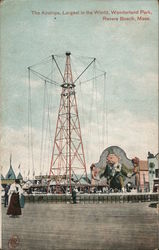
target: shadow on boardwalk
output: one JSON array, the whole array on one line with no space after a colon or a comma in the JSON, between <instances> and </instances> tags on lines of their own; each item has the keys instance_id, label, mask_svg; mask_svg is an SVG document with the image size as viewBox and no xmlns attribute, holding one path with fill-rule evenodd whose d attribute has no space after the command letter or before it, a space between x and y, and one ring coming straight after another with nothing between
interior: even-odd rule
<instances>
[{"instance_id":1,"label":"shadow on boardwalk","mask_svg":"<svg viewBox=\"0 0 159 250\"><path fill-rule=\"evenodd\" d=\"M67 249L71 250L86 249L94 250L98 249L113 250L119 249L124 250L153 250L159 248L158 237L158 216L157 209L149 207L149 203L142 203L94 204L69 204L37 203L26 203L26 207L22 210L23 214L20 218L9 218L6 214L6 209L2 208L2 242L3 250L11 249L32 250L54 250L58 249L63 250Z\"/></svg>"}]
</instances>

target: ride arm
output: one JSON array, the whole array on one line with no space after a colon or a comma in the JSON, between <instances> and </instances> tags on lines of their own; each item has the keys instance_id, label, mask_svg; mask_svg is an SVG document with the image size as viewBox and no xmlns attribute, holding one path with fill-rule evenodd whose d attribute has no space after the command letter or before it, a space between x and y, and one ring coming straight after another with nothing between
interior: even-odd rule
<instances>
[{"instance_id":1,"label":"ride arm","mask_svg":"<svg viewBox=\"0 0 159 250\"><path fill-rule=\"evenodd\" d=\"M108 165L106 165L106 167L103 173L100 174L100 178L105 177L105 178L109 178L110 176L110 171Z\"/></svg>"},{"instance_id":2,"label":"ride arm","mask_svg":"<svg viewBox=\"0 0 159 250\"><path fill-rule=\"evenodd\" d=\"M121 174L125 176L130 178L132 175L132 170L128 169L129 168L124 165L122 165L121 172Z\"/></svg>"}]
</instances>

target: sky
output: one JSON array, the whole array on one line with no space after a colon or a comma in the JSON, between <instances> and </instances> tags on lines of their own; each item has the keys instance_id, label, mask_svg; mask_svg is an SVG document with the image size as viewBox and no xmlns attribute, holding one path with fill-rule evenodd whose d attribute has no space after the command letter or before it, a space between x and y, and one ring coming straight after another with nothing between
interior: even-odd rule
<instances>
[{"instance_id":1,"label":"sky","mask_svg":"<svg viewBox=\"0 0 159 250\"><path fill-rule=\"evenodd\" d=\"M1 67L0 71L1 77L1 108L1 135L0 148L1 152L0 163L2 174L6 174L8 170L10 154L12 154L12 164L17 175L19 163L22 174L26 175L31 167L28 162L28 87L27 70L28 66L33 65L53 54L62 55L60 63L63 59L63 68L65 63L65 51L71 51L72 60L78 73L84 66L82 56L96 58L102 70L106 72L105 88L103 79L78 86L76 92L81 126L81 130L85 153L86 163L88 171L91 163L98 162L103 149L113 145L121 147L126 153L129 159L136 156L143 160L147 159L147 151L158 154L158 82L158 35L158 8L156 0L145 1L141 0L135 1L122 0L117 1L97 0L90 1L56 0L24 0L20 1L6 0L0 3L1 43ZM39 174L41 126L43 89L43 83L33 78L31 83L33 108L33 119L32 130L34 141L35 172ZM60 88L48 87L52 101L51 120L52 142L54 137L60 96ZM130 17L136 19L125 21L103 20L103 16L110 18ZM135 11L139 14L112 14L112 10L121 11ZM45 163L41 170L47 174L49 167L49 163ZM94 14L95 10L108 12L110 14ZM137 20L138 16L149 18L149 20ZM73 15L68 14L72 11L77 13ZM87 66L89 59L85 61Z\"/></svg>"}]
</instances>

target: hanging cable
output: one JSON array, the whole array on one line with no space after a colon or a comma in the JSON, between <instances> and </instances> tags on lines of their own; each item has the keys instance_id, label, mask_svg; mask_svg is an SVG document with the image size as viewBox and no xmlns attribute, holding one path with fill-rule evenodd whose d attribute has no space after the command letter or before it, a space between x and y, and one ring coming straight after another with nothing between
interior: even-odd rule
<instances>
[{"instance_id":1,"label":"hanging cable","mask_svg":"<svg viewBox=\"0 0 159 250\"><path fill-rule=\"evenodd\" d=\"M107 147L105 145L105 142L108 147L108 117L107 119L108 113L108 108L106 94L107 94L106 91L107 91L106 88L106 73L102 68L102 66L99 60L97 60L97 64L99 65L100 69L98 67L98 71L105 73L103 75L104 78L103 81L104 79L103 83L104 87L103 85L103 123L102 121L103 127L103 148ZM106 143L105 140L105 136L106 138Z\"/></svg>"},{"instance_id":2,"label":"hanging cable","mask_svg":"<svg viewBox=\"0 0 159 250\"><path fill-rule=\"evenodd\" d=\"M45 81L45 80L50 83L55 85L56 86L60 87L60 84L56 83L58 82L53 81L47 77L40 73L34 70L30 69L32 72L33 73L39 77L41 79Z\"/></svg>"},{"instance_id":3,"label":"hanging cable","mask_svg":"<svg viewBox=\"0 0 159 250\"><path fill-rule=\"evenodd\" d=\"M53 144L52 131L51 127L50 114L50 109L52 102L53 104L52 100L52 96L50 95L49 96L47 91L47 97L48 111L48 117L47 115L48 121L49 130L48 141L48 165L47 172L49 173L50 168L49 170L51 159L51 148L53 148ZM54 69L54 60L52 56L51 58L51 80L53 80L53 75L55 74ZM50 91L48 92L50 93Z\"/></svg>"},{"instance_id":4,"label":"hanging cable","mask_svg":"<svg viewBox=\"0 0 159 250\"><path fill-rule=\"evenodd\" d=\"M105 103L105 86L106 88L105 83L105 77L104 75L103 84L103 117L102 121L103 135L102 139L103 137L103 143L102 141L103 146L103 150L105 147L105 125L106 127L105 120L105 114L106 110Z\"/></svg>"},{"instance_id":5,"label":"hanging cable","mask_svg":"<svg viewBox=\"0 0 159 250\"><path fill-rule=\"evenodd\" d=\"M43 110L42 121L42 125L41 138L41 142L40 157L40 175L41 173L42 168L43 154L43 147L44 133L45 119L45 105L46 99L45 101L46 97L46 80L44 86L43 101Z\"/></svg>"},{"instance_id":6,"label":"hanging cable","mask_svg":"<svg viewBox=\"0 0 159 250\"><path fill-rule=\"evenodd\" d=\"M92 78L85 81L79 82L82 84L88 83L89 82L93 80L97 80L95 79L99 78L103 76L103 73L97 76Z\"/></svg>"},{"instance_id":7,"label":"hanging cable","mask_svg":"<svg viewBox=\"0 0 159 250\"><path fill-rule=\"evenodd\" d=\"M46 119L46 125L45 129L44 133L45 131L44 139L43 152L43 156L42 161L43 159L42 164L42 173L44 173L44 167L46 164L46 147L48 136L48 124L49 126L48 119L48 115ZM47 88L47 83L46 86L46 92L45 90L46 94L46 106L48 106L48 100L47 101L48 97ZM47 108L46 112L47 110L48 112L48 107Z\"/></svg>"},{"instance_id":8,"label":"hanging cable","mask_svg":"<svg viewBox=\"0 0 159 250\"><path fill-rule=\"evenodd\" d=\"M30 82L30 73L28 70L28 166L27 179L29 179L31 160L30 153L30 144L31 146L30 139L30 106L31 96L31 92L30 87L31 89Z\"/></svg>"},{"instance_id":9,"label":"hanging cable","mask_svg":"<svg viewBox=\"0 0 159 250\"><path fill-rule=\"evenodd\" d=\"M39 62L28 67L30 68L30 69L39 65L42 64L49 62L51 58L51 56L49 56L45 58Z\"/></svg>"},{"instance_id":10,"label":"hanging cable","mask_svg":"<svg viewBox=\"0 0 159 250\"><path fill-rule=\"evenodd\" d=\"M49 173L49 167L50 161L51 159L49 158L51 158L50 153L52 151L50 151L53 146L52 130L51 128L50 113L50 106L52 102L51 95L50 98L48 96L48 117L47 115L48 119L48 128L49 132L48 139L48 170L47 170Z\"/></svg>"},{"instance_id":11,"label":"hanging cable","mask_svg":"<svg viewBox=\"0 0 159 250\"><path fill-rule=\"evenodd\" d=\"M89 118L89 138L88 147L91 148L92 142L93 144L92 139L93 138L92 135L93 127L92 118L94 106L94 102L95 96L94 98L95 92L94 85L95 87L94 81L95 71L94 73L95 67L95 60L92 68L92 71L93 79L91 87L92 87L90 93L91 94L90 101L90 106L89 110L90 110L88 118ZM89 149L88 157L90 161L91 160L91 156L90 151Z\"/></svg>"},{"instance_id":12,"label":"hanging cable","mask_svg":"<svg viewBox=\"0 0 159 250\"><path fill-rule=\"evenodd\" d=\"M49 165L50 158L49 156L50 152L49 147L50 149L50 138L52 138L51 133L50 115L50 100L48 90L49 85L48 87L46 83L46 100L47 112L46 123L46 127L44 143L44 151L43 155L44 153L42 168L42 172L44 172L44 165L46 165L46 158L47 158L48 165L47 163L48 167ZM48 73L47 78L50 77L51 77L51 81L53 81L53 63L54 61L52 56L51 70L49 74ZM48 156L46 157L46 154L48 150ZM51 140L52 142L52 139Z\"/></svg>"},{"instance_id":13,"label":"hanging cable","mask_svg":"<svg viewBox=\"0 0 159 250\"><path fill-rule=\"evenodd\" d=\"M44 171L44 164L46 164L46 154L48 153L47 159L48 161L48 166L50 162L50 146L52 146L52 136L51 129L50 114L50 102L51 104L48 91L48 87L46 83L46 99L45 103L46 101L47 110L46 125L45 137L44 144L44 150L43 165L42 171Z\"/></svg>"},{"instance_id":14,"label":"hanging cable","mask_svg":"<svg viewBox=\"0 0 159 250\"><path fill-rule=\"evenodd\" d=\"M80 117L80 121L81 119L85 128L85 121L84 112L83 103L84 97L82 91L81 84L86 82L81 82L80 78L79 80L78 78L79 83L78 87L79 85L79 93L80 91L79 96L80 96L82 101L81 102L81 109L82 111ZM78 74L77 73L76 68L73 61L72 62L72 67L74 70L74 72L77 79ZM91 82L91 79L90 80Z\"/></svg>"},{"instance_id":15,"label":"hanging cable","mask_svg":"<svg viewBox=\"0 0 159 250\"><path fill-rule=\"evenodd\" d=\"M34 154L33 143L33 139L32 124L32 109L31 94L31 85L30 80L31 82L30 73L30 68L28 68L28 72L29 86L29 110L30 118L29 116L30 120L29 118L30 122L30 136L31 152L32 164L33 176L33 178L35 174L34 163ZM29 172L28 176L30 173L30 168L29 167Z\"/></svg>"},{"instance_id":16,"label":"hanging cable","mask_svg":"<svg viewBox=\"0 0 159 250\"><path fill-rule=\"evenodd\" d=\"M33 148L32 113L31 95L30 76L31 73L40 79L44 81L43 105L42 122L41 135L40 158L40 173L44 171L46 160L47 148L48 146L48 161L50 157L50 144L53 148L53 143L51 130L50 111L51 101L51 97L49 89L52 86L61 87L61 83L58 82L62 75L62 78L64 82L64 77L62 73L61 66L60 56L54 55L47 59L43 60L39 63L32 66L28 68L29 72L29 82L28 105L28 124L30 124L28 131L28 145L31 145L31 151L28 151L28 158L32 157L33 173L35 173L34 168ZM98 138L98 149L100 152L101 143L105 144L105 134L108 142L108 135L107 112L107 104L105 99L106 97L105 93L106 83L106 76L104 71L98 69L96 65L96 58L91 58L92 61L88 63L86 67L78 76L75 71L75 79L74 83L78 81L79 84L77 84L80 88L81 97L82 101L81 106L83 116L86 113L83 110L83 100L86 94L83 95L81 88L81 84L91 83L91 91L89 91L90 97L86 104L90 105L90 110L88 106L87 107L90 112L86 118L84 117L83 121L84 127L88 118L89 122L89 135L90 133L88 144L89 142L89 148L92 148L92 130L94 131L96 125L96 131ZM103 112L99 112L98 108L102 105L99 101L101 102L98 97L99 92L97 92L102 90L97 84L97 79L101 78L104 74L104 81L103 92L104 96L103 101ZM41 73L33 69L34 67L44 64L45 70ZM61 150L61 161L62 166L66 165L66 157L65 159ZM50 67L46 69L46 64L50 62L50 58L52 62L52 67L50 72ZM85 75L85 73L89 67L93 72L93 78L91 78L90 73L92 72L88 71ZM53 66L55 66L55 70L57 74L56 77L53 72ZM102 133L100 133L101 124L103 124L103 129ZM68 131L64 130L65 136L67 136L67 132ZM74 127L76 122L72 119L74 122L72 126ZM30 163L28 163L28 170L30 166ZM61 133L60 140L63 135L62 133ZM85 92L88 88L84 88ZM79 130L75 130L76 134ZM93 122L94 118L97 121ZM60 146L62 151L64 149ZM49 165L52 166L53 162ZM86 58L85 56L80 58ZM46 84L50 82L52 84ZM60 165L58 169L61 169ZM81 68L82 69L84 64L83 64ZM53 161L52 158L51 156L51 161ZM46 143L48 139L48 144ZM88 77L84 77L87 75ZM101 135L103 135L101 139ZM100 124L100 126L97 125Z\"/></svg>"},{"instance_id":17,"label":"hanging cable","mask_svg":"<svg viewBox=\"0 0 159 250\"><path fill-rule=\"evenodd\" d=\"M108 130L109 132L108 127L108 108L107 93L107 88L105 87L107 87L106 83L107 85L106 78L106 73L105 71L104 77L104 81L105 91L106 89L105 94L105 108L106 106L105 118L106 132L106 141L107 147L109 142L108 139Z\"/></svg>"},{"instance_id":18,"label":"hanging cable","mask_svg":"<svg viewBox=\"0 0 159 250\"><path fill-rule=\"evenodd\" d=\"M99 120L100 110L98 110L98 90L99 86L97 86L96 79L96 64L94 64L94 78L93 82L95 91L95 102L96 110L97 126L98 142L98 151L100 156L101 147L99 146L101 145L100 138L100 131L99 126L100 128L99 123L100 125Z\"/></svg>"},{"instance_id":19,"label":"hanging cable","mask_svg":"<svg viewBox=\"0 0 159 250\"><path fill-rule=\"evenodd\" d=\"M99 65L99 69L97 66L97 70L101 72L105 73L105 71L102 67L101 62L98 60L96 60L98 65Z\"/></svg>"},{"instance_id":20,"label":"hanging cable","mask_svg":"<svg viewBox=\"0 0 159 250\"><path fill-rule=\"evenodd\" d=\"M88 59L86 60L90 59L88 60L93 59L95 58L93 57L89 57L78 55L72 54L71 53L72 57L74 57L79 60L80 59L86 59L84 60Z\"/></svg>"}]
</instances>

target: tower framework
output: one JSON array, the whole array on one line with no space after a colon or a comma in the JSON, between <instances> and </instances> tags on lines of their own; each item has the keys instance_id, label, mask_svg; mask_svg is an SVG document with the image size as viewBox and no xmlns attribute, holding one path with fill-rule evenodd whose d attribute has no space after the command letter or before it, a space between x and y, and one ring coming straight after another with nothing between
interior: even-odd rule
<instances>
[{"instance_id":1,"label":"tower framework","mask_svg":"<svg viewBox=\"0 0 159 250\"><path fill-rule=\"evenodd\" d=\"M63 82L61 85L62 90L61 93L60 104L58 114L55 134L53 147L50 168L49 177L53 176L53 177L56 182L56 186L59 186L63 184L69 187L70 193L72 190L72 180L76 180L79 184L82 177L87 177L86 163L85 158L81 132L79 116L78 112L76 96L75 87L75 81L73 81L73 76L72 74L70 52L66 52L66 63L64 72L64 76L61 72L59 67L59 70L63 78Z\"/></svg>"}]
</instances>

